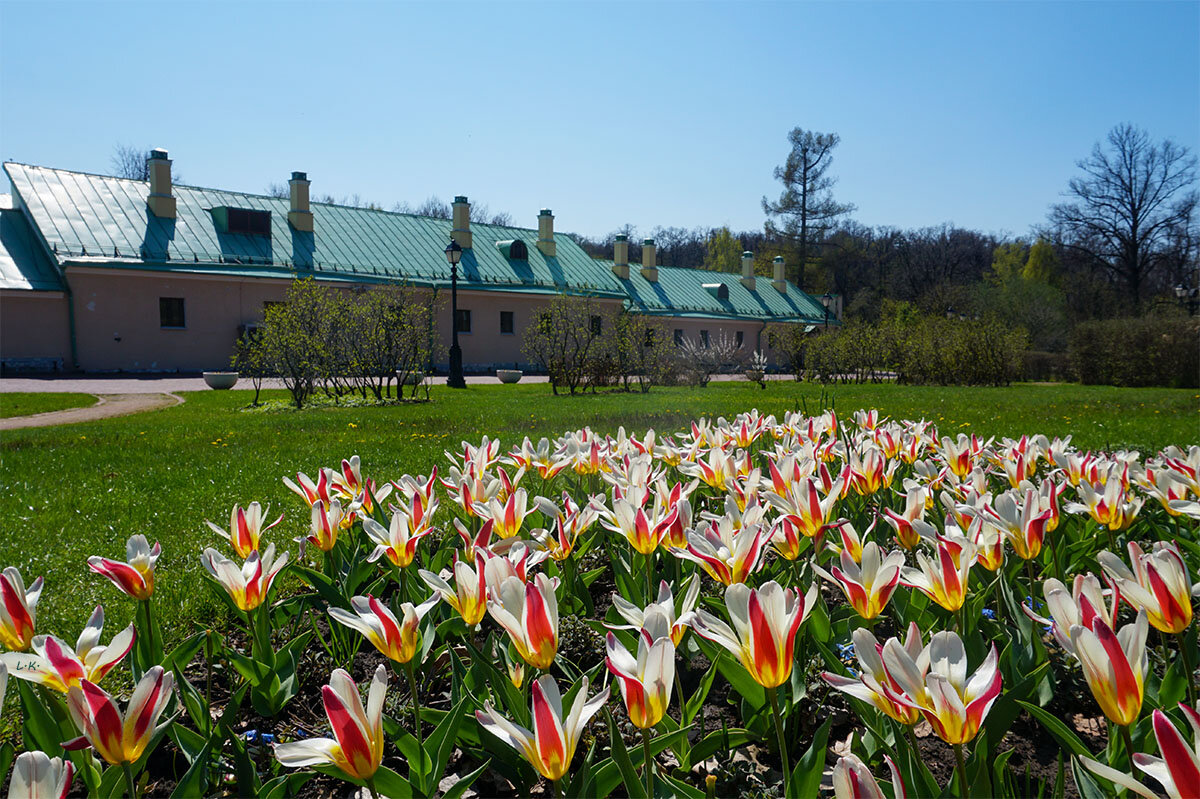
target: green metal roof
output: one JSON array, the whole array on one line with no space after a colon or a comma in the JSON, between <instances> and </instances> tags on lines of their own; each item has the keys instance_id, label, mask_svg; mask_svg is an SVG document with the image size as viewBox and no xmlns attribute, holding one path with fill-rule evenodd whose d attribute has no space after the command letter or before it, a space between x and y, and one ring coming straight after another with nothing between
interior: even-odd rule
<instances>
[{"instance_id":1,"label":"green metal roof","mask_svg":"<svg viewBox=\"0 0 1200 799\"><path fill-rule=\"evenodd\" d=\"M9 162L3 166L32 223L59 264L249 277L289 277L298 274L329 280L447 285L451 274L443 253L451 228L451 220L313 202L314 233L295 231L288 223L289 199L180 185L173 186L178 218L160 220L147 208L148 182ZM673 267L660 267L658 283L645 282L633 263L629 280L618 279L611 271L612 262L593 259L567 234L555 233L556 257L546 257L537 247L537 230L471 223L473 247L464 250L459 270L460 288L542 293L571 293L625 299L629 306L648 314L820 321L825 313L819 304L791 284L783 296L761 277L753 293L740 284L739 275ZM232 208L270 212L270 236L220 232L212 209ZM720 301L703 288L704 283L727 283L729 299ZM529 258L521 260L507 258L516 239L525 243Z\"/></svg>"},{"instance_id":2,"label":"green metal roof","mask_svg":"<svg viewBox=\"0 0 1200 799\"><path fill-rule=\"evenodd\" d=\"M62 291L63 287L57 271L38 242L23 213L13 207L11 195L3 194L0 198L0 289L43 291Z\"/></svg>"}]
</instances>

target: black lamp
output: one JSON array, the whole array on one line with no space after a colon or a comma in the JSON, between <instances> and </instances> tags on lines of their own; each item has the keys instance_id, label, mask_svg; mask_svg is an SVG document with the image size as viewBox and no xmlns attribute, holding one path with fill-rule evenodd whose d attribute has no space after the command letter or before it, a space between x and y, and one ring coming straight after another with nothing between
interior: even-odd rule
<instances>
[{"instance_id":1,"label":"black lamp","mask_svg":"<svg viewBox=\"0 0 1200 799\"><path fill-rule=\"evenodd\" d=\"M828 328L830 309L834 296L827 292L820 297L820 301L824 308L824 324L825 328Z\"/></svg>"},{"instance_id":2,"label":"black lamp","mask_svg":"<svg viewBox=\"0 0 1200 799\"><path fill-rule=\"evenodd\" d=\"M449 354L449 372L446 385L451 388L466 388L462 370L462 354L458 339L459 322L457 312L457 266L461 259L462 253L462 247L452 238L444 251L451 268L452 336L452 343Z\"/></svg>"}]
</instances>

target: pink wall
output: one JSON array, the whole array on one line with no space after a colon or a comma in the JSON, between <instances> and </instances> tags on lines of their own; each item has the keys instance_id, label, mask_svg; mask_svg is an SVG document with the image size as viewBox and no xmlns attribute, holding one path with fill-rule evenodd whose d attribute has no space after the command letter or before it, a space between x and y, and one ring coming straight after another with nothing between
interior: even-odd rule
<instances>
[{"instance_id":1,"label":"pink wall","mask_svg":"<svg viewBox=\"0 0 1200 799\"><path fill-rule=\"evenodd\" d=\"M61 358L63 368L71 370L67 301L62 292L21 291L10 290L0 292L0 359Z\"/></svg>"}]
</instances>

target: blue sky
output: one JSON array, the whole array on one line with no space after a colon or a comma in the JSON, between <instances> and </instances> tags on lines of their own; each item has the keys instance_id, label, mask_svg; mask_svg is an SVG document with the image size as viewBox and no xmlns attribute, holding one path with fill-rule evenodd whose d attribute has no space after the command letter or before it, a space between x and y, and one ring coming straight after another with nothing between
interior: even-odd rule
<instances>
[{"instance_id":1,"label":"blue sky","mask_svg":"<svg viewBox=\"0 0 1200 799\"><path fill-rule=\"evenodd\" d=\"M383 204L465 194L532 227L541 206L555 209L558 228L598 236L629 222L645 232L656 225L762 227L761 196L779 191L771 171L787 154L786 134L794 125L842 136L834 163L838 199L858 205L855 217L866 224L908 227L950 222L987 231L1023 234L1042 219L1090 148L1114 125L1127 120L1197 150L1200 145L1200 3L582 3L108 3L0 2L0 157L86 171L106 171L115 143L167 147L186 183L257 192L299 170L308 171L315 194L354 195Z\"/></svg>"}]
</instances>

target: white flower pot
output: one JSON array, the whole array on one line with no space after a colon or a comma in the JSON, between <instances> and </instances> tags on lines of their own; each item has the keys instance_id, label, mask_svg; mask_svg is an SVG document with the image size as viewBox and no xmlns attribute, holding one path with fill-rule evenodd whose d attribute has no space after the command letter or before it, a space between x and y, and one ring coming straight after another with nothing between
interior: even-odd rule
<instances>
[{"instance_id":1,"label":"white flower pot","mask_svg":"<svg viewBox=\"0 0 1200 799\"><path fill-rule=\"evenodd\" d=\"M230 371L204 371L203 376L205 382L210 388L220 390L225 390L233 388L238 381L239 377L238 372Z\"/></svg>"},{"instance_id":2,"label":"white flower pot","mask_svg":"<svg viewBox=\"0 0 1200 799\"><path fill-rule=\"evenodd\" d=\"M523 375L522 370L508 369L498 369L496 375L502 384L514 384L520 381Z\"/></svg>"}]
</instances>

